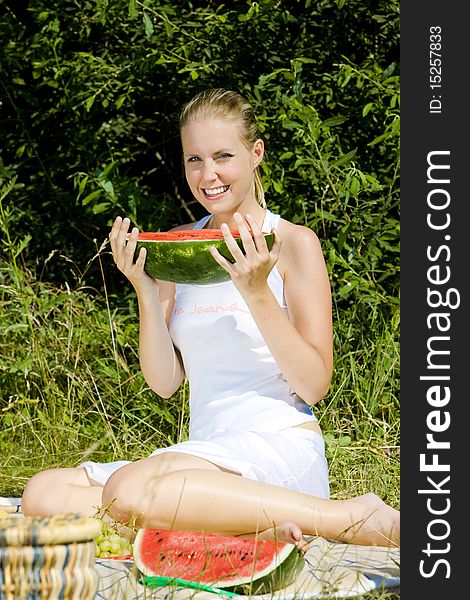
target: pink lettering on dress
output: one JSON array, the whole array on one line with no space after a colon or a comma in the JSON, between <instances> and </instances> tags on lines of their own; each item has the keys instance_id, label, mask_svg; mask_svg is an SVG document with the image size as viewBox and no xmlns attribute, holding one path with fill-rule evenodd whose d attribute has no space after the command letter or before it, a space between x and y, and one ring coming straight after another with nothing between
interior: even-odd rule
<instances>
[{"instance_id":1,"label":"pink lettering on dress","mask_svg":"<svg viewBox=\"0 0 470 600\"><path fill-rule=\"evenodd\" d=\"M185 311L183 307L180 306L173 308L172 315L170 316L174 317L179 316L185 313Z\"/></svg>"},{"instance_id":2,"label":"pink lettering on dress","mask_svg":"<svg viewBox=\"0 0 470 600\"><path fill-rule=\"evenodd\" d=\"M221 305L205 305L193 304L189 314L194 315L206 314L211 313L216 313L239 312L250 313L249 310L239 306L237 302L225 306Z\"/></svg>"}]
</instances>

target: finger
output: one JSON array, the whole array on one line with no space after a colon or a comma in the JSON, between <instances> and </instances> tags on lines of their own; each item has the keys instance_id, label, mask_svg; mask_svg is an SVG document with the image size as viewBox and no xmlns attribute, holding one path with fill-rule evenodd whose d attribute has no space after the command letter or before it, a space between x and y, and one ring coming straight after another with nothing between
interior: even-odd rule
<instances>
[{"instance_id":1,"label":"finger","mask_svg":"<svg viewBox=\"0 0 470 600\"><path fill-rule=\"evenodd\" d=\"M122 221L124 220L119 216L115 221L115 222L111 231L110 238L110 242L114 261L117 266L121 270L123 262L123 247L119 240L121 233Z\"/></svg>"},{"instance_id":2,"label":"finger","mask_svg":"<svg viewBox=\"0 0 470 600\"><path fill-rule=\"evenodd\" d=\"M117 216L114 221L109 235L110 240L114 239L117 237L122 221L122 217L118 216Z\"/></svg>"},{"instance_id":3,"label":"finger","mask_svg":"<svg viewBox=\"0 0 470 600\"><path fill-rule=\"evenodd\" d=\"M265 237L261 229L252 215L248 214L247 213L246 218L249 224L252 232L252 238L254 247L258 253L267 257L269 253Z\"/></svg>"},{"instance_id":4,"label":"finger","mask_svg":"<svg viewBox=\"0 0 470 600\"><path fill-rule=\"evenodd\" d=\"M143 270L144 268L145 262L147 255L147 249L144 247L142 247L139 252L135 264L136 267Z\"/></svg>"},{"instance_id":5,"label":"finger","mask_svg":"<svg viewBox=\"0 0 470 600\"><path fill-rule=\"evenodd\" d=\"M130 270L134 264L134 257L137 244L137 240L139 231L135 226L131 232L128 239L125 249L125 269Z\"/></svg>"},{"instance_id":6,"label":"finger","mask_svg":"<svg viewBox=\"0 0 470 600\"><path fill-rule=\"evenodd\" d=\"M111 230L109 234L109 238L112 249L114 253L116 239L120 230L120 228L122 221L122 219L119 215L115 220L112 226Z\"/></svg>"},{"instance_id":7,"label":"finger","mask_svg":"<svg viewBox=\"0 0 470 600\"><path fill-rule=\"evenodd\" d=\"M227 224L223 223L221 226L221 230L224 236L224 239L227 246L235 261L244 261L244 255L241 248L235 240Z\"/></svg>"},{"instance_id":8,"label":"finger","mask_svg":"<svg viewBox=\"0 0 470 600\"><path fill-rule=\"evenodd\" d=\"M116 224L116 235L115 240L113 246L113 255L116 263L119 267L121 269L125 259L125 251L128 235L128 229L130 225L130 219L126 217Z\"/></svg>"},{"instance_id":9,"label":"finger","mask_svg":"<svg viewBox=\"0 0 470 600\"><path fill-rule=\"evenodd\" d=\"M128 217L124 217L126 218L122 219L120 227L118 233L118 240L122 242L123 243L127 238L128 232L130 225L130 220Z\"/></svg>"},{"instance_id":10,"label":"finger","mask_svg":"<svg viewBox=\"0 0 470 600\"><path fill-rule=\"evenodd\" d=\"M232 265L225 257L221 255L215 246L211 246L210 249L211 254L218 264L223 268L232 276L235 272Z\"/></svg>"},{"instance_id":11,"label":"finger","mask_svg":"<svg viewBox=\"0 0 470 600\"><path fill-rule=\"evenodd\" d=\"M248 226L248 222L238 213L234 213L234 219L237 224L240 235L245 253L247 257L254 257L257 251L252 235ZM246 215L245 219L246 218L250 215Z\"/></svg>"},{"instance_id":12,"label":"finger","mask_svg":"<svg viewBox=\"0 0 470 600\"><path fill-rule=\"evenodd\" d=\"M119 251L125 244L127 233L128 228L130 224L130 220L127 218L122 219L121 217L117 217L114 223L111 231L110 238L112 245L112 249Z\"/></svg>"}]
</instances>

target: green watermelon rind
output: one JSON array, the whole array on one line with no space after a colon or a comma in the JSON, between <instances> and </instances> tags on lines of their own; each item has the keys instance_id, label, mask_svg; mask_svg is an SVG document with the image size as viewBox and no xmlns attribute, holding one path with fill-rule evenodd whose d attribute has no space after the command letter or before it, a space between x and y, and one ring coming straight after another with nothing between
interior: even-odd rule
<instances>
[{"instance_id":1,"label":"green watermelon rind","mask_svg":"<svg viewBox=\"0 0 470 600\"><path fill-rule=\"evenodd\" d=\"M228 248L224 239L210 240L193 240L137 240L135 259L143 246L147 249L147 256L144 268L145 272L152 278L177 283L203 285L221 283L230 279L230 274L216 262L210 251L210 246L215 246L222 256L233 263L233 257ZM264 234L268 248L271 249L274 241L274 234ZM243 248L241 238L235 238L239 246Z\"/></svg>"},{"instance_id":2,"label":"green watermelon rind","mask_svg":"<svg viewBox=\"0 0 470 600\"><path fill-rule=\"evenodd\" d=\"M245 595L258 595L271 593L284 588L293 583L298 575L304 567L305 560L302 554L294 544L287 544L279 550L274 559L274 570L272 565L257 573L254 573L250 581L244 581L234 582L233 579L227 583L222 580L214 583L218 588Z\"/></svg>"},{"instance_id":3,"label":"green watermelon rind","mask_svg":"<svg viewBox=\"0 0 470 600\"><path fill-rule=\"evenodd\" d=\"M269 565L260 571L256 571L256 559L250 575L241 576L238 580L232 576L225 580L221 578L211 581L204 579L197 583L201 583L243 595L255 595L271 593L292 584L304 567L305 561L304 556L294 544L279 542L276 553ZM152 577L162 574L148 567L141 558L139 553L142 542L147 530L139 529L134 544L134 558L137 569L145 576ZM184 573L178 575L179 579L184 579ZM205 543L210 547L210 541L206 538ZM189 544L187 552L190 552L192 548ZM257 542L253 540L256 552ZM181 545L177 548L181 551ZM185 533L179 531L180 535Z\"/></svg>"}]
</instances>

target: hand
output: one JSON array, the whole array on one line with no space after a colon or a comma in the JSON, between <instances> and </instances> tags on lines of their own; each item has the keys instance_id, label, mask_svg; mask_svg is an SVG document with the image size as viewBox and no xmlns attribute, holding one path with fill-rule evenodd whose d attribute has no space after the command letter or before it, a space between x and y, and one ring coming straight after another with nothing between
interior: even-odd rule
<instances>
[{"instance_id":1,"label":"hand","mask_svg":"<svg viewBox=\"0 0 470 600\"><path fill-rule=\"evenodd\" d=\"M149 290L153 290L158 286L157 282L145 273L144 268L147 252L145 248L141 248L136 261L134 263L134 257L137 241L139 231L135 226L128 236L128 232L130 224L130 220L126 218L117 217L114 223L109 236L113 257L118 268L128 279L138 293Z\"/></svg>"},{"instance_id":2,"label":"hand","mask_svg":"<svg viewBox=\"0 0 470 600\"><path fill-rule=\"evenodd\" d=\"M221 229L226 243L233 257L235 262L231 263L220 254L215 247L211 247L211 253L214 258L230 275L235 285L242 295L256 293L267 289L267 279L270 272L278 260L282 241L277 230L273 228L274 244L269 252L263 233L252 216L247 214L244 219L239 213L235 213L234 218L239 230L243 245L244 253L233 237L227 224L222 224Z\"/></svg>"}]
</instances>

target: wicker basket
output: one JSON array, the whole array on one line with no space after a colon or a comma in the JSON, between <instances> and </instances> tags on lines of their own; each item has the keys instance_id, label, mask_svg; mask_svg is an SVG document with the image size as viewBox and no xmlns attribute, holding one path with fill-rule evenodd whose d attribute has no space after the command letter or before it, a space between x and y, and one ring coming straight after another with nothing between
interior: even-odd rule
<instances>
[{"instance_id":1,"label":"wicker basket","mask_svg":"<svg viewBox=\"0 0 470 600\"><path fill-rule=\"evenodd\" d=\"M92 518L84 518L74 515L59 515L59 516L40 518L26 517L22 518L8 517L0 519L0 600L63 600L92 600L95 596L98 586L98 575L95 569L95 539L101 530L100 522Z\"/></svg>"}]
</instances>

